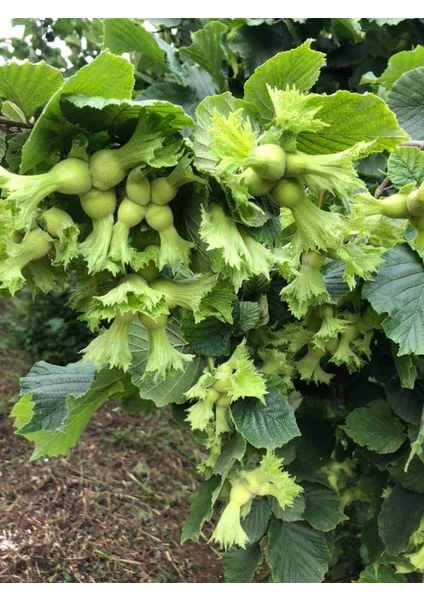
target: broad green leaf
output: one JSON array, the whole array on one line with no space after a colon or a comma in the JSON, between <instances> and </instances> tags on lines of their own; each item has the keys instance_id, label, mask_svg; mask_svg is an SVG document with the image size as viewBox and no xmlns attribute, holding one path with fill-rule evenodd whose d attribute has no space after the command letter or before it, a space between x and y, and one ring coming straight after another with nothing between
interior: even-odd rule
<instances>
[{"instance_id":1,"label":"broad green leaf","mask_svg":"<svg viewBox=\"0 0 424 600\"><path fill-rule=\"evenodd\" d=\"M245 454L246 450L246 443L242 436L236 433L226 442L226 443L223 447L220 455L213 468L213 473L221 475L225 478L236 461L241 461Z\"/></svg>"},{"instance_id":2,"label":"broad green leaf","mask_svg":"<svg viewBox=\"0 0 424 600\"><path fill-rule=\"evenodd\" d=\"M408 423L416 425L420 424L424 403L424 381L420 379L415 382L411 389L406 389L400 386L397 377L394 377L386 383L386 397L391 407L395 414Z\"/></svg>"},{"instance_id":3,"label":"broad green leaf","mask_svg":"<svg viewBox=\"0 0 424 600\"><path fill-rule=\"evenodd\" d=\"M222 559L224 567L224 576L226 583L249 583L251 582L256 571L260 565L262 558L262 552L259 543L251 544L245 549L240 548L238 550L227 552L223 555Z\"/></svg>"},{"instance_id":4,"label":"broad green leaf","mask_svg":"<svg viewBox=\"0 0 424 600\"><path fill-rule=\"evenodd\" d=\"M214 287L201 301L200 309L203 314L215 314L216 318L223 319L228 323L233 323L233 307L236 306L236 301L237 297L234 291L234 288L231 282L227 280L220 280Z\"/></svg>"},{"instance_id":5,"label":"broad green leaf","mask_svg":"<svg viewBox=\"0 0 424 600\"><path fill-rule=\"evenodd\" d=\"M102 110L103 127L106 128L113 124L114 128L129 120L137 120L141 111L144 110L146 114L153 114L159 116L164 122L166 129L171 132L179 130L186 127L191 127L193 123L191 118L185 114L183 108L173 104L168 101L151 99L134 101L129 99L109 98L105 98L102 96L94 96L75 94L65 95L65 101L70 103L75 107L79 109L89 108L100 112L95 116L99 119Z\"/></svg>"},{"instance_id":6,"label":"broad green leaf","mask_svg":"<svg viewBox=\"0 0 424 600\"><path fill-rule=\"evenodd\" d=\"M304 488L305 508L303 515L304 519L315 529L326 532L333 530L338 524L347 519L341 508L341 500L339 494L334 490L317 484L307 483L302 483L302 487Z\"/></svg>"},{"instance_id":7,"label":"broad green leaf","mask_svg":"<svg viewBox=\"0 0 424 600\"><path fill-rule=\"evenodd\" d=\"M22 150L30 134L30 130L28 130L9 137L7 144L7 149L5 159L9 170L15 173L18 173L20 168L22 157Z\"/></svg>"},{"instance_id":8,"label":"broad green leaf","mask_svg":"<svg viewBox=\"0 0 424 600\"><path fill-rule=\"evenodd\" d=\"M395 572L394 568L385 565L371 564L366 567L361 573L356 583L409 583L404 575Z\"/></svg>"},{"instance_id":9,"label":"broad green leaf","mask_svg":"<svg viewBox=\"0 0 424 600\"><path fill-rule=\"evenodd\" d=\"M398 146L389 157L387 165L388 176L390 180L398 189L407 184L415 181L419 186L424 180L424 153L418 147Z\"/></svg>"},{"instance_id":10,"label":"broad green leaf","mask_svg":"<svg viewBox=\"0 0 424 600\"><path fill-rule=\"evenodd\" d=\"M319 77L320 71L325 62L324 54L310 49L311 40L307 40L298 48L277 54L256 69L255 73L248 79L245 85L245 100L255 105L258 112L263 121L271 121L274 115L274 109L266 85L283 90L288 86L294 86L301 92L306 92L312 87Z\"/></svg>"},{"instance_id":11,"label":"broad green leaf","mask_svg":"<svg viewBox=\"0 0 424 600\"><path fill-rule=\"evenodd\" d=\"M422 118L424 107L424 87L423 83L424 77L424 67L419 67L403 74L394 84L388 96L388 104L395 114L400 124L412 138L420 140L424 138L424 122Z\"/></svg>"},{"instance_id":12,"label":"broad green leaf","mask_svg":"<svg viewBox=\"0 0 424 600\"><path fill-rule=\"evenodd\" d=\"M345 268L345 264L341 261L332 261L329 265L324 267L324 282L333 302L336 303L350 292L348 285L344 282L343 277Z\"/></svg>"},{"instance_id":13,"label":"broad green leaf","mask_svg":"<svg viewBox=\"0 0 424 600\"><path fill-rule=\"evenodd\" d=\"M369 150L373 152L386 150L391 151L399 144L410 138L399 126L395 116L389 109L382 99L371 93L359 94L341 90L334 94L327 96L316 95L310 98L308 106L319 109L314 117L327 123L330 125L316 133L301 133L298 138L298 149L309 154L324 154L342 151L361 141L370 142L376 140L376 144Z\"/></svg>"},{"instance_id":14,"label":"broad green leaf","mask_svg":"<svg viewBox=\"0 0 424 600\"><path fill-rule=\"evenodd\" d=\"M90 96L100 96L106 98L114 98L119 100L131 99L134 82L133 67L126 59L107 53L102 53L91 62L69 78L63 84L49 100L23 148L21 172L26 173L41 164L48 164L52 166L57 160L59 151L63 151L64 133L66 129L66 124L61 114L60 101L63 94L76 94Z\"/></svg>"},{"instance_id":15,"label":"broad green leaf","mask_svg":"<svg viewBox=\"0 0 424 600\"><path fill-rule=\"evenodd\" d=\"M202 359L197 357L187 364L184 370L175 372L163 380L155 381L153 377L142 379L147 362L148 354L148 332L138 320L134 320L130 328L130 348L134 359L129 370L133 383L138 389L144 399L153 401L158 408L173 403L185 403L184 393L193 386L200 376L204 367ZM182 351L187 347L187 343L181 336L176 328L168 327L167 332L172 345Z\"/></svg>"},{"instance_id":16,"label":"broad green leaf","mask_svg":"<svg viewBox=\"0 0 424 600\"><path fill-rule=\"evenodd\" d=\"M304 520L303 516L306 506L305 495L302 493L294 499L292 506L286 506L283 510L279 505L277 500L273 497L267 498L273 513L276 518L286 522L292 522Z\"/></svg>"},{"instance_id":17,"label":"broad green leaf","mask_svg":"<svg viewBox=\"0 0 424 600\"><path fill-rule=\"evenodd\" d=\"M41 361L34 365L27 376L21 379L21 395L31 394L31 400L34 405L32 420L20 429L21 434L42 430L64 430L64 421L68 414L67 400L69 395L76 399L86 393L94 379L94 371L92 363L73 363L66 366L57 366Z\"/></svg>"},{"instance_id":18,"label":"broad green leaf","mask_svg":"<svg viewBox=\"0 0 424 600\"><path fill-rule=\"evenodd\" d=\"M245 75L249 76L261 65L276 54L281 51L283 30L278 30L274 27L270 27L265 23L252 27L249 19L249 23L236 29L231 35L229 42L229 46L233 52L241 57L244 68ZM292 40L288 40L289 45ZM286 36L289 38L288 31Z\"/></svg>"},{"instance_id":19,"label":"broad green leaf","mask_svg":"<svg viewBox=\"0 0 424 600\"><path fill-rule=\"evenodd\" d=\"M315 530L305 523L286 523L275 519L270 525L268 546L266 556L271 569L273 582L278 583L321 583L328 569L328 565L331 555L324 533Z\"/></svg>"},{"instance_id":20,"label":"broad green leaf","mask_svg":"<svg viewBox=\"0 0 424 600\"><path fill-rule=\"evenodd\" d=\"M192 314L187 312L184 316L182 322L182 328L184 336L196 354L203 356L219 357L220 356L228 356L231 352L231 338L232 326L212 317L208 317L199 323L195 323Z\"/></svg>"},{"instance_id":21,"label":"broad green leaf","mask_svg":"<svg viewBox=\"0 0 424 600\"><path fill-rule=\"evenodd\" d=\"M195 90L187 85L183 85L177 82L163 81L163 82L151 85L140 93L136 98L138 101L143 100L149 100L154 99L167 101L173 104L182 106L187 114L194 116L197 105L204 98L198 96Z\"/></svg>"},{"instance_id":22,"label":"broad green leaf","mask_svg":"<svg viewBox=\"0 0 424 600\"><path fill-rule=\"evenodd\" d=\"M379 400L375 400L366 407L358 408L354 410L347 416L345 424L343 428L349 436L359 445L379 454L387 454L392 453L399 449L404 442L406 438L401 422L394 416L389 406L385 401Z\"/></svg>"},{"instance_id":23,"label":"broad green leaf","mask_svg":"<svg viewBox=\"0 0 424 600\"><path fill-rule=\"evenodd\" d=\"M259 325L261 318L260 308L257 302L244 301L237 303L235 311L235 327L243 333L245 333L252 329L254 329Z\"/></svg>"},{"instance_id":24,"label":"broad green leaf","mask_svg":"<svg viewBox=\"0 0 424 600\"><path fill-rule=\"evenodd\" d=\"M218 159L211 151L211 139L210 132L213 122L213 114L215 110L219 112L221 116L226 117L231 113L239 109L244 109L243 116L249 116L249 106L241 100L234 98L228 91L220 95L205 98L199 105L196 111L196 124L194 141L195 159L196 166L201 170L215 173Z\"/></svg>"},{"instance_id":25,"label":"broad green leaf","mask_svg":"<svg viewBox=\"0 0 424 600\"><path fill-rule=\"evenodd\" d=\"M396 247L382 255L385 261L372 281L365 282L362 291L362 297L369 301L375 310L380 314L389 313L382 325L387 336L399 346L398 355L411 354L424 354L424 267L419 255L405 244Z\"/></svg>"},{"instance_id":26,"label":"broad green leaf","mask_svg":"<svg viewBox=\"0 0 424 600\"><path fill-rule=\"evenodd\" d=\"M12 63L0 67L0 98L11 101L19 107L27 118L31 117L37 109L45 105L53 94L63 85L63 77L59 70L47 65L44 61L36 64L27 62L22 64Z\"/></svg>"},{"instance_id":27,"label":"broad green leaf","mask_svg":"<svg viewBox=\"0 0 424 600\"><path fill-rule=\"evenodd\" d=\"M115 54L120 54L128 52L137 52L151 61L160 65L164 65L165 61L165 53L159 46L153 34L149 32L140 24L133 19L123 18L105 18L103 21L103 49L108 50Z\"/></svg>"},{"instance_id":28,"label":"broad green leaf","mask_svg":"<svg viewBox=\"0 0 424 600\"><path fill-rule=\"evenodd\" d=\"M246 518L241 521L242 527L248 536L250 544L258 541L265 535L272 512L266 497L257 497L253 499L250 511Z\"/></svg>"},{"instance_id":29,"label":"broad green leaf","mask_svg":"<svg viewBox=\"0 0 424 600\"><path fill-rule=\"evenodd\" d=\"M197 492L192 495L189 514L185 521L182 529L181 544L188 540L197 541L204 523L211 518L213 513L214 497L216 492L221 486L221 478L218 476L213 476L212 478L201 483Z\"/></svg>"},{"instance_id":30,"label":"broad green leaf","mask_svg":"<svg viewBox=\"0 0 424 600\"><path fill-rule=\"evenodd\" d=\"M384 72L375 80L375 83L383 84L387 90L390 90L395 82L405 73L418 67L424 67L424 46L418 46L413 50L408 50L397 53L389 58L388 65Z\"/></svg>"},{"instance_id":31,"label":"broad green leaf","mask_svg":"<svg viewBox=\"0 0 424 600\"><path fill-rule=\"evenodd\" d=\"M411 535L418 529L421 520L424 515L424 496L397 486L384 501L378 519L379 534L384 543L386 551L391 555L396 556L407 549L409 545Z\"/></svg>"},{"instance_id":32,"label":"broad green leaf","mask_svg":"<svg viewBox=\"0 0 424 600\"><path fill-rule=\"evenodd\" d=\"M424 495L424 463L416 456L410 461L405 459L393 466L389 466L388 471L393 479L404 488ZM404 470L407 464L407 471Z\"/></svg>"},{"instance_id":33,"label":"broad green leaf","mask_svg":"<svg viewBox=\"0 0 424 600\"><path fill-rule=\"evenodd\" d=\"M62 428L56 431L46 430L33 431L21 435L36 445L30 460L34 460L42 456L56 456L66 454L68 450L76 445L82 433L95 411L99 408L109 399L115 396L121 397L125 392L125 387L122 382L125 378L125 374L117 370L111 371L106 370L99 373L88 391L83 395L76 398L69 394L66 398L67 412ZM11 414L15 419L15 426L19 435L26 424L33 420L35 403L31 401L31 394L25 394L14 407Z\"/></svg>"},{"instance_id":34,"label":"broad green leaf","mask_svg":"<svg viewBox=\"0 0 424 600\"><path fill-rule=\"evenodd\" d=\"M248 398L235 402L231 409L234 421L237 429L250 444L257 448L275 449L285 444L292 439L300 435L299 429L297 425L293 410L289 405L286 399L276 390L272 390L265 397L265 405L254 398Z\"/></svg>"},{"instance_id":35,"label":"broad green leaf","mask_svg":"<svg viewBox=\"0 0 424 600\"><path fill-rule=\"evenodd\" d=\"M22 110L13 102L6 100L1 103L1 114L12 121L23 123L27 122L26 116Z\"/></svg>"},{"instance_id":36,"label":"broad green leaf","mask_svg":"<svg viewBox=\"0 0 424 600\"><path fill-rule=\"evenodd\" d=\"M333 18L331 19L334 32L338 38L338 36L345 38L350 39L357 43L361 41L365 36L365 32L361 29L360 19L356 18Z\"/></svg>"},{"instance_id":37,"label":"broad green leaf","mask_svg":"<svg viewBox=\"0 0 424 600\"><path fill-rule=\"evenodd\" d=\"M414 355L410 355L396 356L397 349L395 344L392 344L392 354L402 388L413 389L417 376L417 359Z\"/></svg>"},{"instance_id":38,"label":"broad green leaf","mask_svg":"<svg viewBox=\"0 0 424 600\"><path fill-rule=\"evenodd\" d=\"M218 84L219 92L227 88L226 73L223 68L223 63L227 58L227 54L224 36L227 32L228 28L225 24L219 21L211 21L202 29L191 34L192 43L189 47L180 47L180 54L188 57L209 73Z\"/></svg>"}]
</instances>

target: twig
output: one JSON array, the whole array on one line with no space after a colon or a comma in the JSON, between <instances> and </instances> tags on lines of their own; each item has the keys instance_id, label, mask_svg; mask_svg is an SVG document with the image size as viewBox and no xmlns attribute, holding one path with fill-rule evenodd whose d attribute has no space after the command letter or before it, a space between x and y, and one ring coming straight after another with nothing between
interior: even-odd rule
<instances>
[{"instance_id":1,"label":"twig","mask_svg":"<svg viewBox=\"0 0 424 600\"><path fill-rule=\"evenodd\" d=\"M386 189L390 183L390 181L389 177L385 177L385 178L382 182L377 188L374 195L376 197L374 198L379 198Z\"/></svg>"},{"instance_id":2,"label":"twig","mask_svg":"<svg viewBox=\"0 0 424 600\"><path fill-rule=\"evenodd\" d=\"M10 128L30 129L34 128L32 124L15 121L6 118L0 117L0 125L5 125Z\"/></svg>"},{"instance_id":3,"label":"twig","mask_svg":"<svg viewBox=\"0 0 424 600\"><path fill-rule=\"evenodd\" d=\"M377 188L374 194L375 198L379 198L384 191L389 187L390 180L387 176L382 182ZM416 147L424 151L424 140L412 140L402 143L402 146Z\"/></svg>"},{"instance_id":4,"label":"twig","mask_svg":"<svg viewBox=\"0 0 424 600\"><path fill-rule=\"evenodd\" d=\"M422 140L411 140L407 142L405 142L401 145L406 146L408 146L417 147L422 150L424 150L424 141Z\"/></svg>"}]
</instances>

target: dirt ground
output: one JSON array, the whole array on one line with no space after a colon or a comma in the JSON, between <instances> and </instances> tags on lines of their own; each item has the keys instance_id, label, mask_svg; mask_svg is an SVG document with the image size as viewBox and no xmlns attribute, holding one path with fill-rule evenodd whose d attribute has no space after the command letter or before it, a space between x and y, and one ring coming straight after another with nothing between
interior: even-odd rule
<instances>
[{"instance_id":1,"label":"dirt ground","mask_svg":"<svg viewBox=\"0 0 424 600\"><path fill-rule=\"evenodd\" d=\"M15 435L8 415L17 391L18 377L26 373L30 361L21 355L0 348L0 583L15 582L222 582L222 571L218 552L206 543L211 530L207 530L200 544L188 543L180 545L180 527L188 511L190 496L200 482L194 468L201 449L171 421L170 411L162 409L148 416L123 414L114 404L106 405L91 422L78 447L67 457L29 462L32 447L26 440Z\"/></svg>"}]
</instances>

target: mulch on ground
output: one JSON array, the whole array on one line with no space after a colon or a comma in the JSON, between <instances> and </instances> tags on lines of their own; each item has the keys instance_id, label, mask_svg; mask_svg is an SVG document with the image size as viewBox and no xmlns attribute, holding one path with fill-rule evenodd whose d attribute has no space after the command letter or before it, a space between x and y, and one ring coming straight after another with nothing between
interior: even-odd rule
<instances>
[{"instance_id":1,"label":"mulch on ground","mask_svg":"<svg viewBox=\"0 0 424 600\"><path fill-rule=\"evenodd\" d=\"M26 358L0 351L0 582L222 582L222 571L218 551L206 543L210 528L199 544L189 542L180 546L181 525L188 511L190 496L200 482L194 466L201 456L199 446L172 421L170 411L162 409L148 416L124 414L114 403L108 404L93 418L77 448L68 457L41 459L30 463L31 446L26 440L15 435L8 414L12 406L9 400L16 393L18 377L27 371Z\"/></svg>"}]
</instances>

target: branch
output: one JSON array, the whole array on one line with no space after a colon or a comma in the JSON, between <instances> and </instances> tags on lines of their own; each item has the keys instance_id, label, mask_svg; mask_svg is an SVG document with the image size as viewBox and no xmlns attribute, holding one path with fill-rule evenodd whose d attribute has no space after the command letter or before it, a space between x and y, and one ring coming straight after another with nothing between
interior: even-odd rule
<instances>
[{"instance_id":1,"label":"branch","mask_svg":"<svg viewBox=\"0 0 424 600\"><path fill-rule=\"evenodd\" d=\"M422 150L424 150L424 141L422 140L411 140L407 142L405 142L401 145L406 146L408 146L417 147Z\"/></svg>"},{"instance_id":2,"label":"branch","mask_svg":"<svg viewBox=\"0 0 424 600\"><path fill-rule=\"evenodd\" d=\"M375 198L379 198L384 191L388 188L390 183L390 179L386 176L385 178L382 182L377 188L374 194ZM416 147L424 151L424 141L422 140L411 140L406 142L402 143L402 146Z\"/></svg>"},{"instance_id":3,"label":"branch","mask_svg":"<svg viewBox=\"0 0 424 600\"><path fill-rule=\"evenodd\" d=\"M20 122L15 121L2 117L0 117L0 125L5 125L10 128L31 129L33 128L33 125L31 124Z\"/></svg>"},{"instance_id":4,"label":"branch","mask_svg":"<svg viewBox=\"0 0 424 600\"><path fill-rule=\"evenodd\" d=\"M386 190L390 183L390 179L387 177L385 177L385 178L382 182L377 188L374 195L376 197L374 198L379 198L384 191Z\"/></svg>"}]
</instances>

